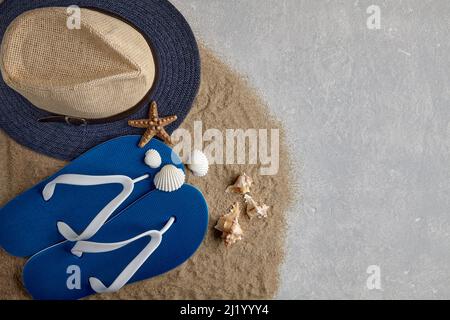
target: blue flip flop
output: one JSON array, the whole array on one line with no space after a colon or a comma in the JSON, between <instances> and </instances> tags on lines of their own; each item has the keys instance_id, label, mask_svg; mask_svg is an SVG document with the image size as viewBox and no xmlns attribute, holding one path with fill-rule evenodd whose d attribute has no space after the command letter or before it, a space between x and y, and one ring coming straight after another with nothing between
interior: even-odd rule
<instances>
[{"instance_id":1,"label":"blue flip flop","mask_svg":"<svg viewBox=\"0 0 450 320\"><path fill-rule=\"evenodd\" d=\"M197 250L204 238L208 224L208 208L202 193L191 185L183 184L179 189L173 192L154 190L125 209L107 222L89 241L65 242L50 247L32 256L24 267L23 278L25 286L33 298L43 300L68 300L79 299L97 293L117 291L125 285L160 275L173 269L187 260Z\"/></svg>"},{"instance_id":2,"label":"blue flip flop","mask_svg":"<svg viewBox=\"0 0 450 320\"><path fill-rule=\"evenodd\" d=\"M15 198L0 209L0 246L10 254L22 257L28 257L43 249L68 239L74 241L87 239L96 233L104 222L150 191L155 189L154 182L154 175L166 164L173 164L184 171L181 161L170 148L154 138L145 148L137 148L140 136L123 136L104 143L90 150L76 159L57 173ZM159 156L160 167L146 165L145 158L146 152L154 148L153 155Z\"/></svg>"}]
</instances>

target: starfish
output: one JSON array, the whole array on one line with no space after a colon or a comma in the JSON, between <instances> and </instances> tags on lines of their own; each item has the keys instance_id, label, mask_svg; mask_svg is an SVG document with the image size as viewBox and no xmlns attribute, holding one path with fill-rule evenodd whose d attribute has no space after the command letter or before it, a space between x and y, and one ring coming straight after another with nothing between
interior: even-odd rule
<instances>
[{"instance_id":1,"label":"starfish","mask_svg":"<svg viewBox=\"0 0 450 320\"><path fill-rule=\"evenodd\" d=\"M156 136L160 138L167 144L171 146L173 145L170 135L165 131L164 127L172 123L178 119L176 115L160 118L158 117L157 103L153 101L150 106L148 119L132 120L128 120L128 125L137 128L143 128L147 129L144 133L139 143L139 147L142 148L154 137Z\"/></svg>"}]
</instances>

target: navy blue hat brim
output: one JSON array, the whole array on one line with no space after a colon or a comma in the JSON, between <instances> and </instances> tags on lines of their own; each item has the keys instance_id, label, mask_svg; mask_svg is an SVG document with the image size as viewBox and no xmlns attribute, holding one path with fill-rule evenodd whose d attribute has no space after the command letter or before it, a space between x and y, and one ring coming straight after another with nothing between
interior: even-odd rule
<instances>
[{"instance_id":1,"label":"navy blue hat brim","mask_svg":"<svg viewBox=\"0 0 450 320\"><path fill-rule=\"evenodd\" d=\"M31 1L17 0L5 0L0 6L0 41L11 22L24 12L42 7L67 7L71 5L98 10L121 18L137 28L149 41L156 60L158 74L151 92L131 116L117 121L100 124L91 124L84 126L76 126L63 123L50 123L38 122L38 119L45 118L51 114L37 108L22 96L6 85L0 76L0 128L19 143L35 151L63 160L71 160L98 144L118 136L132 134L141 134L142 130L128 127L127 120L147 118L149 101L157 101L160 116L177 115L178 120L166 128L170 134L182 123L192 106L200 84L200 59L197 43L190 27L179 11L166 0L35 0Z\"/></svg>"}]
</instances>

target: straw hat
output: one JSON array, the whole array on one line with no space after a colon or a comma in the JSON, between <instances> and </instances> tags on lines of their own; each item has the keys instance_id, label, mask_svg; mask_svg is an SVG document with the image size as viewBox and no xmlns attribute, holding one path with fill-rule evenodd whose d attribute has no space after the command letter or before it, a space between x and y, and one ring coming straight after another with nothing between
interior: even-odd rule
<instances>
[{"instance_id":1,"label":"straw hat","mask_svg":"<svg viewBox=\"0 0 450 320\"><path fill-rule=\"evenodd\" d=\"M128 120L146 117L149 101L157 101L161 116L177 115L179 120L167 128L170 133L179 126L189 111L199 87L200 64L197 44L190 28L179 12L168 1L154 0L94 0L68 1L41 0L37 1L5 0L0 6L0 69L2 77L0 81L0 128L20 143L36 151L61 159L70 160L97 144L119 135L140 133L139 129L130 128L127 124ZM70 7L76 4L80 9Z\"/></svg>"}]
</instances>

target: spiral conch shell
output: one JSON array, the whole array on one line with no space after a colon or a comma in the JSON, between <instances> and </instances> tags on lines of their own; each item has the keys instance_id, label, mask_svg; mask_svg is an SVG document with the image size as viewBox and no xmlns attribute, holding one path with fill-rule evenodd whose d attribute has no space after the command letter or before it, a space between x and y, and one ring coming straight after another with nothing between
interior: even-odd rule
<instances>
[{"instance_id":1,"label":"spiral conch shell","mask_svg":"<svg viewBox=\"0 0 450 320\"><path fill-rule=\"evenodd\" d=\"M246 194L250 192L250 187L252 186L253 182L252 178L247 175L244 172L243 174L239 176L234 184L230 186L226 189L226 193L231 192L242 194Z\"/></svg>"},{"instance_id":2,"label":"spiral conch shell","mask_svg":"<svg viewBox=\"0 0 450 320\"><path fill-rule=\"evenodd\" d=\"M145 163L150 167L154 169L155 169L161 166L162 160L160 155L158 151L154 149L151 149L147 151L145 155Z\"/></svg>"},{"instance_id":3,"label":"spiral conch shell","mask_svg":"<svg viewBox=\"0 0 450 320\"><path fill-rule=\"evenodd\" d=\"M187 162L188 164L188 168L193 172L194 176L201 177L205 176L208 172L209 168L209 162L205 154L202 151L195 149L188 158Z\"/></svg>"},{"instance_id":4,"label":"spiral conch shell","mask_svg":"<svg viewBox=\"0 0 450 320\"><path fill-rule=\"evenodd\" d=\"M172 192L178 190L184 184L185 180L185 175L183 171L173 165L165 165L155 176L154 181L155 187L159 190L166 192Z\"/></svg>"},{"instance_id":5,"label":"spiral conch shell","mask_svg":"<svg viewBox=\"0 0 450 320\"><path fill-rule=\"evenodd\" d=\"M249 195L247 193L244 197L247 207L246 212L249 217L252 218L256 217L261 219L263 218L267 218L268 212L268 210L271 208L264 203L260 205Z\"/></svg>"},{"instance_id":6,"label":"spiral conch shell","mask_svg":"<svg viewBox=\"0 0 450 320\"><path fill-rule=\"evenodd\" d=\"M222 232L222 239L224 239L225 245L228 247L234 244L238 241L242 240L243 233L242 229L239 224L240 211L240 207L237 201L232 207L228 213L223 215L219 220L215 228Z\"/></svg>"}]
</instances>

